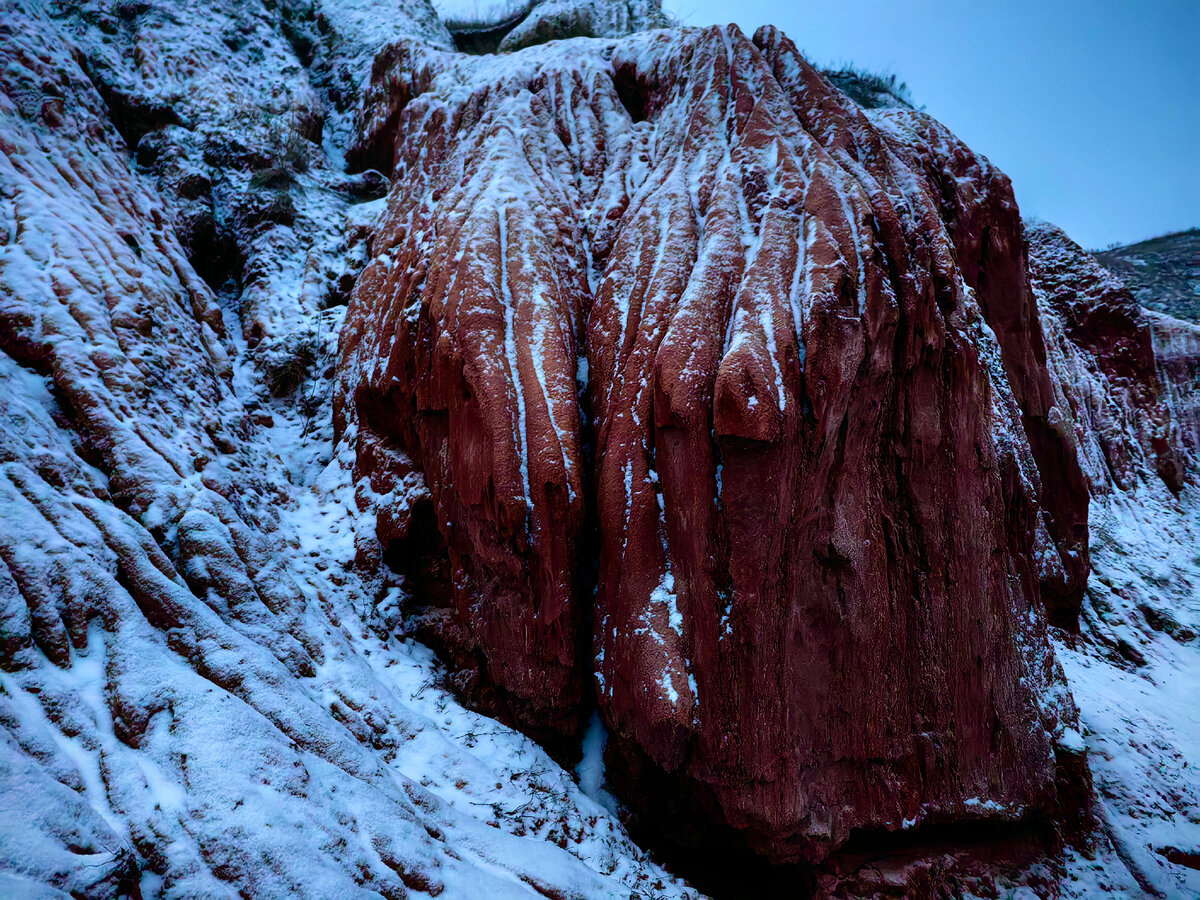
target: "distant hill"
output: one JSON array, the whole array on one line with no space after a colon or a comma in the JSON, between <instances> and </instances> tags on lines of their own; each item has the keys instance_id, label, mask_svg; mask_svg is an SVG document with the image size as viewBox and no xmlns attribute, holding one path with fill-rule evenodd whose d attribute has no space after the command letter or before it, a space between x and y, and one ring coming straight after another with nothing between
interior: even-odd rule
<instances>
[{"instance_id":1,"label":"distant hill","mask_svg":"<svg viewBox=\"0 0 1200 900\"><path fill-rule=\"evenodd\" d=\"M1192 229L1126 246L1094 252L1094 256L1108 269L1123 279L1142 306L1193 322L1200 322L1200 229Z\"/></svg>"}]
</instances>

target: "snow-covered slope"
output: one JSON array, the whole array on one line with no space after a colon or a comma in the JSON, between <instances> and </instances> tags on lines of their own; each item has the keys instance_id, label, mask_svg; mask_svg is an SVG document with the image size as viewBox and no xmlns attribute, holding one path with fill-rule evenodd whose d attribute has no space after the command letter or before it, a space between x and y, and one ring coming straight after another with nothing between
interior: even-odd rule
<instances>
[{"instance_id":1,"label":"snow-covered slope","mask_svg":"<svg viewBox=\"0 0 1200 900\"><path fill-rule=\"evenodd\" d=\"M1104 266L1126 282L1143 307L1193 322L1200 321L1200 228L1163 236L1125 246L1096 251L1094 255Z\"/></svg>"},{"instance_id":2,"label":"snow-covered slope","mask_svg":"<svg viewBox=\"0 0 1200 900\"><path fill-rule=\"evenodd\" d=\"M461 708L446 694L429 651L399 637L379 638L361 618L372 592L349 568L357 512L343 462L332 455L327 402L272 401L241 333L334 340L341 307L322 312L304 294L313 263L304 246L345 228L347 201L334 202L338 177L321 170L299 176L304 225L233 226L248 268L275 263L255 299L243 296L241 324L194 272L171 224L181 213L169 189L161 197L110 122L110 111L79 60L121 66L118 55L76 40L81 17L56 21L36 4L4 4L0 122L3 244L0 248L0 372L4 427L0 432L0 596L3 600L0 781L0 894L110 896L141 889L143 896L585 896L687 894L631 844L612 814L528 739ZM185 4L153 13L183 26L155 43L165 81L130 95L175 91L176 110L195 111L194 77L228 88L228 72L201 66L209 32ZM234 100L198 121L200 131L228 129L253 149L262 143L228 119L240 109ZM235 211L253 174L224 167ZM202 155L213 139L190 128L179 144ZM310 98L300 67L281 43L279 60ZM246 71L246 91L266 81Z\"/></svg>"}]
</instances>

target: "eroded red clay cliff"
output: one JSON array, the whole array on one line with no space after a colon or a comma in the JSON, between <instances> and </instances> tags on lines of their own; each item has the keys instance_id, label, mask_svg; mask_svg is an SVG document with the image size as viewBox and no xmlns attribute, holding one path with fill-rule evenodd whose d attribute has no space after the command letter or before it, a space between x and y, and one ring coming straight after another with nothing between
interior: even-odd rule
<instances>
[{"instance_id":1,"label":"eroded red clay cliff","mask_svg":"<svg viewBox=\"0 0 1200 900\"><path fill-rule=\"evenodd\" d=\"M420 539L450 564L423 617L434 638L494 689L487 702L528 728L568 734L577 726L584 679L594 673L609 741L610 780L644 817L662 816L678 839L721 825L773 860L820 859L855 832L970 819L1021 820L1053 807L1055 709L1047 698L1054 674L1045 618L1072 626L1087 573L1087 495L1073 440L1057 416L1010 183L927 116L908 110L865 112L832 88L774 28L748 39L732 28L663 32L604 43L560 43L491 61L398 46L378 68L363 123L362 160L394 157L394 188L342 332L342 433L358 434L358 472L383 486L423 469L437 535ZM414 548L416 523L382 503L381 539ZM594 556L599 564L594 604L577 575Z\"/></svg>"}]
</instances>

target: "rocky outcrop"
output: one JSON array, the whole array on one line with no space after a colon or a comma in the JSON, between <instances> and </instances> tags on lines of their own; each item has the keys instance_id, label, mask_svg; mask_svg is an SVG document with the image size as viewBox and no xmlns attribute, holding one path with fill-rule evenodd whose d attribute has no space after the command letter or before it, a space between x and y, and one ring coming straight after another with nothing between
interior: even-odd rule
<instances>
[{"instance_id":1,"label":"rocky outcrop","mask_svg":"<svg viewBox=\"0 0 1200 900\"><path fill-rule=\"evenodd\" d=\"M897 148L917 145L939 151L951 139L933 123L898 114L876 126L823 82L778 32L763 31L754 45L738 38L665 58L643 82L657 116L657 144L684 148L674 172L637 196L631 254L616 244L588 326L597 443L597 503L603 541L596 620L602 700L627 755L641 750L666 771L683 772L710 791L721 818L770 855L820 857L856 829L896 828L905 820L969 817L968 799L1017 816L1044 803L1044 738L1032 698L1016 687L1015 672L1037 670L1046 658L1014 616L1037 602L1032 563L1036 513L1021 487L1017 460L994 440L1021 428L1006 419L1004 375L981 359L980 313L991 312L1000 333L1037 333L1023 286L1019 238L1010 240L1016 260L989 261L987 271L1015 270L1007 296L954 266L986 232L1011 233L1012 221L976 209L1002 210L1008 184L978 160L959 178L971 181L976 218L956 233L908 175L923 172ZM695 233L663 231L660 210L689 206L675 188L690 182L711 186L695 205ZM1015 338L995 349L1010 369L1028 365L1033 352ZM696 260L674 286L654 269L656 260ZM713 105L694 115L688 91L706 89ZM1018 632L1029 642L1027 657L1015 651Z\"/></svg>"},{"instance_id":2,"label":"rocky outcrop","mask_svg":"<svg viewBox=\"0 0 1200 900\"><path fill-rule=\"evenodd\" d=\"M1187 231L1162 236L1130 245L1094 252L1096 259L1127 285L1141 306L1194 323L1200 322L1200 228Z\"/></svg>"},{"instance_id":3,"label":"rocky outcrop","mask_svg":"<svg viewBox=\"0 0 1200 900\"><path fill-rule=\"evenodd\" d=\"M500 51L513 51L554 40L582 37L618 37L669 25L670 21L661 9L661 0L560 0L544 0L533 4L525 17L505 35L499 45Z\"/></svg>"},{"instance_id":4,"label":"rocky outcrop","mask_svg":"<svg viewBox=\"0 0 1200 900\"><path fill-rule=\"evenodd\" d=\"M676 860L715 859L736 896L781 892L985 894L1020 882L1048 894L1060 863L1065 891L1197 893L1187 849L1197 829L1191 704L1197 630L1195 328L1142 312L1056 229L1021 225L1007 179L927 117L904 107L861 110L806 64L780 32L717 28L628 34L660 23L656 2L543 2L490 38L548 45L470 58L425 3L223 0L50 4L0 0L0 807L0 894L330 896L693 896L632 843L621 821ZM530 739L463 707L446 687L570 757L592 706L577 781ZM1048 826L1097 854L1047 863ZM607 782L633 813L619 822L602 787L607 724ZM1106 830L1088 836L1094 803Z\"/></svg>"},{"instance_id":5,"label":"rocky outcrop","mask_svg":"<svg viewBox=\"0 0 1200 900\"><path fill-rule=\"evenodd\" d=\"M398 152L408 156L402 177L419 181L413 190L394 194L373 242L374 261L362 276L342 343L346 409L363 438L410 453L421 462L431 490L435 522L451 566L444 592L453 594L455 615L448 621L436 620L437 640L478 656L483 678L501 690L500 708L527 727L572 733L581 722L583 615L579 592L585 487L576 375L588 293L586 263L576 255L585 240L581 225L563 212L579 207L578 191L555 171L555 136L533 126L538 114L526 104L478 118L472 140L481 152L463 170L438 143L398 142ZM420 134L425 127L452 137L474 110L454 109L418 97L404 111ZM360 459L360 470L372 475L379 461L398 459L391 453ZM581 76L559 85L561 90L587 89ZM531 73L515 69L512 84ZM545 199L558 203L555 216Z\"/></svg>"},{"instance_id":6,"label":"rocky outcrop","mask_svg":"<svg viewBox=\"0 0 1200 900\"><path fill-rule=\"evenodd\" d=\"M1169 439L1171 446L1182 449L1190 459L1190 469L1194 474L1200 465L1200 326L1148 310L1144 313L1149 325L1153 342L1155 359L1165 401L1171 412L1171 422L1174 430Z\"/></svg>"},{"instance_id":7,"label":"rocky outcrop","mask_svg":"<svg viewBox=\"0 0 1200 900\"><path fill-rule=\"evenodd\" d=\"M342 330L339 430L359 443L357 473L381 484L403 482L413 464L423 469L436 536L380 505L380 534L401 550L424 545L450 561L437 590L425 590L416 624L493 691L482 701L530 729L573 730L584 678L594 673L601 712L610 728L609 777L639 814L687 842L720 829L773 860L820 860L854 833L961 820L1019 821L1054 807L1054 735L1062 726L1045 620L1073 628L1087 573L1087 488L1056 400L1009 181L924 114L899 108L865 112L831 87L777 30L763 28L752 41L733 28L643 35L607 44L536 47L494 63L400 45L377 68L361 123L362 157L393 160L394 187ZM597 559L594 606L584 571Z\"/></svg>"},{"instance_id":8,"label":"rocky outcrop","mask_svg":"<svg viewBox=\"0 0 1200 900\"><path fill-rule=\"evenodd\" d=\"M1089 491L1094 496L1114 490L1128 490L1143 473L1156 472L1171 491L1178 493L1183 485L1186 467L1179 440L1172 440L1173 418L1160 385L1154 335L1166 332L1154 328L1126 286L1055 226L1033 222L1026 227L1031 278L1051 352L1051 368L1059 397L1058 407L1071 422L1074 440L1082 448Z\"/></svg>"},{"instance_id":9,"label":"rocky outcrop","mask_svg":"<svg viewBox=\"0 0 1200 900\"><path fill-rule=\"evenodd\" d=\"M576 38L602 38L621 37L641 31L668 26L671 22L662 9L661 0L511 0L506 3L493 4L485 8L463 9L461 16L446 10L445 22L457 51L477 55L510 52L556 40Z\"/></svg>"},{"instance_id":10,"label":"rocky outcrop","mask_svg":"<svg viewBox=\"0 0 1200 900\"><path fill-rule=\"evenodd\" d=\"M1171 412L1173 430L1168 442L1190 458L1193 473L1200 461L1200 328L1195 323L1200 320L1200 232L1194 229L1096 253L1095 258L1132 292L1148 323L1164 399Z\"/></svg>"}]
</instances>

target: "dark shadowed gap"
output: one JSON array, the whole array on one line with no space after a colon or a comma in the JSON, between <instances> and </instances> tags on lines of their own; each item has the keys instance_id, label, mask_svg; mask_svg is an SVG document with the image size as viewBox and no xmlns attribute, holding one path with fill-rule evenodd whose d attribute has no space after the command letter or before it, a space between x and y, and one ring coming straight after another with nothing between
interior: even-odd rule
<instances>
[{"instance_id":1,"label":"dark shadowed gap","mask_svg":"<svg viewBox=\"0 0 1200 900\"><path fill-rule=\"evenodd\" d=\"M732 827L710 824L722 820L719 802L708 787L662 770L641 748L613 732L604 751L607 775L616 795L641 811L625 815L624 823L632 839L659 864L715 900L771 899L804 900L817 895L816 869L800 864L772 865L749 848L744 835Z\"/></svg>"},{"instance_id":2,"label":"dark shadowed gap","mask_svg":"<svg viewBox=\"0 0 1200 900\"><path fill-rule=\"evenodd\" d=\"M1037 868L1038 861L1061 858L1065 844L1087 851L1095 824L1090 811L1091 786L1085 758L1056 754L1057 811L1051 816L1036 815L1015 821L980 820L924 824L907 830L857 830L831 855L817 865L804 862L773 864L757 854L746 833L731 826L710 824L723 819L717 798L704 785L664 771L637 746L612 733L605 751L608 778L617 795L642 811L624 819L632 839L663 866L716 900L791 900L819 896L960 896L968 892L987 896L998 876L1008 876L1051 896L1054 886L1039 884L1048 872Z\"/></svg>"},{"instance_id":3,"label":"dark shadowed gap","mask_svg":"<svg viewBox=\"0 0 1200 900\"><path fill-rule=\"evenodd\" d=\"M87 56L81 51L75 50L73 55L77 64L95 88L108 108L110 120L131 152L136 151L141 140L145 135L170 125L179 125L183 124L174 108L166 102L121 90L115 83L115 76L103 67L103 63Z\"/></svg>"},{"instance_id":4,"label":"dark shadowed gap","mask_svg":"<svg viewBox=\"0 0 1200 900\"><path fill-rule=\"evenodd\" d=\"M950 897L989 891L997 875L1038 882L1044 876L1034 869L1038 862L1061 854L1062 845L1053 824L1043 819L1014 822L986 822L935 824L904 831L855 832L847 843L820 864L792 863L774 865L739 843L736 835L714 831L703 845L683 847L668 842L673 836L650 832L631 822L631 836L660 864L715 900L740 900L749 896L761 900L798 900L821 896Z\"/></svg>"},{"instance_id":5,"label":"dark shadowed gap","mask_svg":"<svg viewBox=\"0 0 1200 900\"><path fill-rule=\"evenodd\" d=\"M437 525L434 505L431 498L423 497L413 504L409 526L404 537L389 542L383 553L383 562L390 569L403 577L409 596L410 608L417 612L437 608L451 608L453 604L452 582L448 552Z\"/></svg>"},{"instance_id":6,"label":"dark shadowed gap","mask_svg":"<svg viewBox=\"0 0 1200 900\"><path fill-rule=\"evenodd\" d=\"M644 90L637 77L637 70L631 66L626 66L617 69L613 74L613 84L622 105L629 115L633 123L644 122L647 118L647 98Z\"/></svg>"},{"instance_id":7,"label":"dark shadowed gap","mask_svg":"<svg viewBox=\"0 0 1200 900\"><path fill-rule=\"evenodd\" d=\"M244 264L242 254L230 229L220 226L210 208L177 225L177 233L194 270L216 294L235 298L240 295L243 268Z\"/></svg>"},{"instance_id":8,"label":"dark shadowed gap","mask_svg":"<svg viewBox=\"0 0 1200 900\"><path fill-rule=\"evenodd\" d=\"M445 22L459 52L474 55L485 55L499 52L501 42L511 31L523 22L530 12L531 4L519 10L515 15L500 22L494 23L456 23L451 21Z\"/></svg>"}]
</instances>

